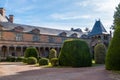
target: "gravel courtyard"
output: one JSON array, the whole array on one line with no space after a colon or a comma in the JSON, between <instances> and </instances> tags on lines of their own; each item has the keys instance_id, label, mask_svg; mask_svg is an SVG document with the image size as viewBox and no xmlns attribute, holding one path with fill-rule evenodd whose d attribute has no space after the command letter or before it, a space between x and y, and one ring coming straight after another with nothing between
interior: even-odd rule
<instances>
[{"instance_id":1,"label":"gravel courtyard","mask_svg":"<svg viewBox=\"0 0 120 80\"><path fill-rule=\"evenodd\" d=\"M111 72L104 69L104 66L91 67L81 68L47 68L37 67L33 65L26 65L22 63L16 62L18 63L11 63L5 62L1 62L0 65L0 80L120 80L120 79L111 79L114 78L111 74Z\"/></svg>"}]
</instances>

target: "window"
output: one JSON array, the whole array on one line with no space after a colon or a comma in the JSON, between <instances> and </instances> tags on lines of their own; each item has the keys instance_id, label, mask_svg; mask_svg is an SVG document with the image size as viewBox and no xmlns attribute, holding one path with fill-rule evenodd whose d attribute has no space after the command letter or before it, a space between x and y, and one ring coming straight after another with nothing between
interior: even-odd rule
<instances>
[{"instance_id":1,"label":"window","mask_svg":"<svg viewBox=\"0 0 120 80\"><path fill-rule=\"evenodd\" d=\"M33 41L39 41L40 39L39 35L34 34L33 37Z\"/></svg>"},{"instance_id":2,"label":"window","mask_svg":"<svg viewBox=\"0 0 120 80\"><path fill-rule=\"evenodd\" d=\"M23 34L21 33L16 33L16 41L22 41L23 39Z\"/></svg>"},{"instance_id":3,"label":"window","mask_svg":"<svg viewBox=\"0 0 120 80\"><path fill-rule=\"evenodd\" d=\"M49 42L52 42L50 43L55 42L55 38L51 36L49 36Z\"/></svg>"}]
</instances>

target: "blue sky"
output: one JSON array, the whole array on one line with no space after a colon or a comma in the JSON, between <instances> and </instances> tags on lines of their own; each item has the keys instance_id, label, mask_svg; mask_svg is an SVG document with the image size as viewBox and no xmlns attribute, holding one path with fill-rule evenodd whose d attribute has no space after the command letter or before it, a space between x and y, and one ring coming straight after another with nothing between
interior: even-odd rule
<instances>
[{"instance_id":1,"label":"blue sky","mask_svg":"<svg viewBox=\"0 0 120 80\"><path fill-rule=\"evenodd\" d=\"M12 14L15 16L14 21L14 23L16 23L32 25L46 27L58 29L69 30L72 28L78 28L85 29L87 26L90 30L92 28L96 20L100 19L103 24L108 31L109 31L109 27L112 25L113 21L113 15L116 7L120 1L118 0L0 0L0 7L4 7L6 10L6 15Z\"/></svg>"}]
</instances>

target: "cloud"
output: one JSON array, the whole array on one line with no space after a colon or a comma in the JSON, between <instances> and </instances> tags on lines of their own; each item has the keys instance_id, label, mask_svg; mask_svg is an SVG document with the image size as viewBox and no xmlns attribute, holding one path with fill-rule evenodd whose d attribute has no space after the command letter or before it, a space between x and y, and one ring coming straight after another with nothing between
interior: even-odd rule
<instances>
[{"instance_id":1,"label":"cloud","mask_svg":"<svg viewBox=\"0 0 120 80\"><path fill-rule=\"evenodd\" d=\"M74 5L83 7L87 7L88 5L89 3L90 5L90 1L82 1L80 2L75 2Z\"/></svg>"},{"instance_id":2,"label":"cloud","mask_svg":"<svg viewBox=\"0 0 120 80\"><path fill-rule=\"evenodd\" d=\"M50 17L57 20L67 20L80 19L88 19L92 17L89 15L81 15L69 14L65 14L53 13L55 14L51 14Z\"/></svg>"}]
</instances>

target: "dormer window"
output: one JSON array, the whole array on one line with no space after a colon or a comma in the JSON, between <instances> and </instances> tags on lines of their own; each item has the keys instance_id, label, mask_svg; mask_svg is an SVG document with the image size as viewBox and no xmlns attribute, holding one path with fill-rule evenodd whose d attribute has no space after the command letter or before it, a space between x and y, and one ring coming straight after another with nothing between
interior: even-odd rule
<instances>
[{"instance_id":1,"label":"dormer window","mask_svg":"<svg viewBox=\"0 0 120 80\"><path fill-rule=\"evenodd\" d=\"M24 28L20 26L18 26L14 28L14 31L19 32L23 32Z\"/></svg>"},{"instance_id":2,"label":"dormer window","mask_svg":"<svg viewBox=\"0 0 120 80\"><path fill-rule=\"evenodd\" d=\"M65 37L67 36L67 33L65 32L63 32L59 34L60 36Z\"/></svg>"},{"instance_id":3,"label":"dormer window","mask_svg":"<svg viewBox=\"0 0 120 80\"><path fill-rule=\"evenodd\" d=\"M71 33L71 37L77 38L77 33L73 33L72 35Z\"/></svg>"},{"instance_id":4,"label":"dormer window","mask_svg":"<svg viewBox=\"0 0 120 80\"><path fill-rule=\"evenodd\" d=\"M36 28L31 31L31 32L35 34L40 34L40 30Z\"/></svg>"}]
</instances>

